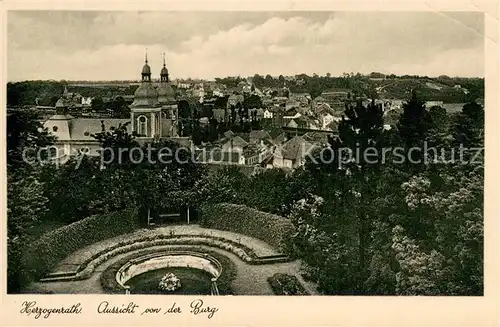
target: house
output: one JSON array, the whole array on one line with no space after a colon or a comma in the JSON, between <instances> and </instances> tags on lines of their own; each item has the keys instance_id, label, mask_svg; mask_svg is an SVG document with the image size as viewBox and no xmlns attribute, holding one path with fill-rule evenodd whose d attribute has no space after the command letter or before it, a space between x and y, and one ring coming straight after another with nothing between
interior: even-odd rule
<instances>
[{"instance_id":1,"label":"house","mask_svg":"<svg viewBox=\"0 0 500 327\"><path fill-rule=\"evenodd\" d=\"M264 110L263 118L266 119L272 119L273 117L273 112L271 110L267 109Z\"/></svg>"},{"instance_id":2,"label":"house","mask_svg":"<svg viewBox=\"0 0 500 327\"><path fill-rule=\"evenodd\" d=\"M226 122L227 118L226 109L220 108L215 108L213 109L212 110L214 119L215 119L219 122Z\"/></svg>"},{"instance_id":3,"label":"house","mask_svg":"<svg viewBox=\"0 0 500 327\"><path fill-rule=\"evenodd\" d=\"M245 157L245 164L248 165L259 165L268 157L270 152L270 148L263 144L250 144L244 149L243 154L244 159Z\"/></svg>"},{"instance_id":4,"label":"house","mask_svg":"<svg viewBox=\"0 0 500 327\"><path fill-rule=\"evenodd\" d=\"M261 141L263 141L267 140L267 141L271 140L271 137L267 131L263 130L252 130L249 135L249 139L250 143L261 143Z\"/></svg>"},{"instance_id":5,"label":"house","mask_svg":"<svg viewBox=\"0 0 500 327\"><path fill-rule=\"evenodd\" d=\"M291 139L282 145L277 145L266 159L264 162L266 168L296 168L304 164L307 154L314 149L315 145L307 141L301 136L296 136Z\"/></svg>"},{"instance_id":6,"label":"house","mask_svg":"<svg viewBox=\"0 0 500 327\"><path fill-rule=\"evenodd\" d=\"M309 103L311 99L310 95L307 93L295 93L291 95L291 98L299 103L300 106L307 106Z\"/></svg>"},{"instance_id":7,"label":"house","mask_svg":"<svg viewBox=\"0 0 500 327\"><path fill-rule=\"evenodd\" d=\"M285 103L285 110L288 111L294 109L300 108L300 103L296 100L292 99L288 99Z\"/></svg>"},{"instance_id":8,"label":"house","mask_svg":"<svg viewBox=\"0 0 500 327\"><path fill-rule=\"evenodd\" d=\"M244 101L244 96L240 94L233 94L229 96L227 103L227 108L230 109L232 105L236 107L238 104L242 106Z\"/></svg>"},{"instance_id":9,"label":"house","mask_svg":"<svg viewBox=\"0 0 500 327\"><path fill-rule=\"evenodd\" d=\"M250 143L244 140L244 139L237 135L234 136L230 137L222 146L222 151L227 152L237 152L242 153L244 148Z\"/></svg>"},{"instance_id":10,"label":"house","mask_svg":"<svg viewBox=\"0 0 500 327\"><path fill-rule=\"evenodd\" d=\"M235 133L230 130L227 131L223 133L225 134L223 134L225 138L229 138L235 136Z\"/></svg>"},{"instance_id":11,"label":"house","mask_svg":"<svg viewBox=\"0 0 500 327\"><path fill-rule=\"evenodd\" d=\"M309 132L301 136L305 139L304 140L312 144L315 144L319 146L324 146L328 144L328 134L319 132Z\"/></svg>"},{"instance_id":12,"label":"house","mask_svg":"<svg viewBox=\"0 0 500 327\"><path fill-rule=\"evenodd\" d=\"M441 106L446 110L447 113L452 113L461 112L465 103L445 103Z\"/></svg>"},{"instance_id":13,"label":"house","mask_svg":"<svg viewBox=\"0 0 500 327\"><path fill-rule=\"evenodd\" d=\"M240 165L244 165L245 163L245 159L242 153L241 152L233 151L226 151L214 150L216 151L211 151L208 163L220 163L225 164Z\"/></svg>"},{"instance_id":14,"label":"house","mask_svg":"<svg viewBox=\"0 0 500 327\"><path fill-rule=\"evenodd\" d=\"M429 101L425 102L425 107L428 109L435 106L442 107L443 107L443 101Z\"/></svg>"}]
</instances>

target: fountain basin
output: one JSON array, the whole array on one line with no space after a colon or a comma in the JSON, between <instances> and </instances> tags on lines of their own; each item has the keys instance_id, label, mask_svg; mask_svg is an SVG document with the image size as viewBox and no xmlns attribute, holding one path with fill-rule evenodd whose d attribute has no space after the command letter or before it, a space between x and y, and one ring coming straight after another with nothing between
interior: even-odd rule
<instances>
[{"instance_id":1,"label":"fountain basin","mask_svg":"<svg viewBox=\"0 0 500 327\"><path fill-rule=\"evenodd\" d=\"M210 280L215 283L222 272L222 266L218 260L207 254L191 251L166 251L145 255L129 261L120 268L116 274L116 281L124 290L128 289L127 282L137 276L156 270L165 270L165 268L187 268L201 270L213 277Z\"/></svg>"}]
</instances>

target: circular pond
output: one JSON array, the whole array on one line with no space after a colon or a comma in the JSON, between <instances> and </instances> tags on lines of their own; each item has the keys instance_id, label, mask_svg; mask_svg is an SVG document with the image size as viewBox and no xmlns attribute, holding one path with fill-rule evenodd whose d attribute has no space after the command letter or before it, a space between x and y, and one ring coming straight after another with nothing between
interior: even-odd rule
<instances>
[{"instance_id":1,"label":"circular pond","mask_svg":"<svg viewBox=\"0 0 500 327\"><path fill-rule=\"evenodd\" d=\"M222 266L218 260L207 254L188 251L170 251L168 252L154 253L135 258L125 263L116 273L116 282L124 289L137 294L172 294L199 295L218 294L217 281L222 272Z\"/></svg>"}]
</instances>

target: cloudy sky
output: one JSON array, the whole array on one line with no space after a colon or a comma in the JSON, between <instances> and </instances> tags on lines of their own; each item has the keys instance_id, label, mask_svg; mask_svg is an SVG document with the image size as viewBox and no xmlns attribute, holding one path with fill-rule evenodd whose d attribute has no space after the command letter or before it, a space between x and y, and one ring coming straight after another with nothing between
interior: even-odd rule
<instances>
[{"instance_id":1,"label":"cloudy sky","mask_svg":"<svg viewBox=\"0 0 500 327\"><path fill-rule=\"evenodd\" d=\"M146 47L154 78L159 74L162 64L162 53L165 51L171 78L209 78L240 75L247 76L256 74L289 75L304 73L340 75L345 72L369 73L373 71L400 74L467 76L484 76L483 13L389 12L134 12L60 11L11 11L8 15L8 79L12 81L35 79L100 80L138 79L143 62Z\"/></svg>"}]
</instances>

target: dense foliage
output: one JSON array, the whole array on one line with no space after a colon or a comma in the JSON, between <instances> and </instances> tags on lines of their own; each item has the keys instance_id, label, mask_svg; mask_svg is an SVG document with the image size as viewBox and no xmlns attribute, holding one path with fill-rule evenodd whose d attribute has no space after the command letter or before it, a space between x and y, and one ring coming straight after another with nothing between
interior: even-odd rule
<instances>
[{"instance_id":1,"label":"dense foliage","mask_svg":"<svg viewBox=\"0 0 500 327\"><path fill-rule=\"evenodd\" d=\"M279 273L277 273L267 279L275 295L309 295L302 285L295 276Z\"/></svg>"},{"instance_id":2,"label":"dense foliage","mask_svg":"<svg viewBox=\"0 0 500 327\"><path fill-rule=\"evenodd\" d=\"M432 128L432 116L422 104L414 93L406 105L396 130L384 131L379 120L380 112L374 108L367 110L360 105L346 109L346 116L339 126L339 137L331 141L330 149L347 148L353 150L382 149L388 145L401 150L405 160L399 160L390 152L381 166L380 150L373 164L364 158L349 161L345 156L328 164L308 162L303 172L315 180L310 195L296 202L290 217L298 229L293 239L293 253L307 264L307 277L316 282L320 291L326 294L389 294L412 295L481 295L483 291L483 185L482 155L477 157L477 162L461 162L457 155L454 162L448 157L459 149L450 146L449 139L457 129L464 135L470 134L468 146L482 147L482 115L476 112L482 107L472 104L465 105L462 115L468 118L458 119L441 138L435 133L429 138ZM444 146L434 153L429 152L430 160L422 153L412 157L411 148L423 146L430 139L435 146ZM460 140L456 140L451 142L457 148Z\"/></svg>"}]
</instances>

